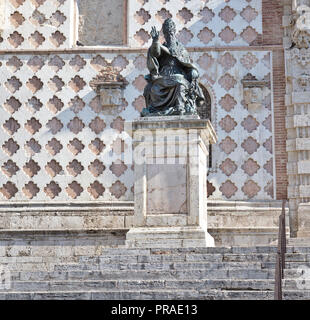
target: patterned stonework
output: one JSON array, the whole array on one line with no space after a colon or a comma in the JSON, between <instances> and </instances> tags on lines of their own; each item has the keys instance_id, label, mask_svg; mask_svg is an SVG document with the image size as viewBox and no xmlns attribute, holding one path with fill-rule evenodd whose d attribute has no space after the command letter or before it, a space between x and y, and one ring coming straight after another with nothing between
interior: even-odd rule
<instances>
[{"instance_id":1,"label":"patterned stonework","mask_svg":"<svg viewBox=\"0 0 310 320\"><path fill-rule=\"evenodd\" d=\"M3 133L1 137L1 150L3 158L1 182L6 194L5 199L25 198L35 200L54 200L117 199L132 199L133 172L131 166L121 161L121 157L126 148L130 147L124 139L124 124L126 120L135 119L145 103L142 92L145 81L145 56L141 54L83 54L65 54L32 56L8 55L2 56L1 74L4 78L4 86L0 88L3 107L1 113ZM199 53L192 53L193 61L199 66L202 81L211 92L215 92L212 118L219 138L218 144L213 147L213 167L209 176L210 182L215 189L210 197L217 198L226 197L230 199L247 199L252 193L244 185L246 181L242 181L245 172L260 188L253 198L271 198L270 183L267 189L265 181L273 181L272 132L272 104L268 97L271 92L267 89L264 100L266 104L259 113L252 113L245 108L239 93L241 89L241 80L247 73L248 69L243 62L243 57L248 56L248 52ZM103 110L95 93L89 86L90 80L96 76L100 66L109 62L121 67L122 74L129 83L124 93L125 101L121 111L113 110ZM250 52L259 61L255 67L263 79L271 71L266 66L266 52ZM111 149L120 159L107 160ZM18 189L17 193L11 184L7 185L10 180ZM218 68L217 72L214 67L218 61ZM36 186L28 185L31 180ZM226 184L228 176L231 182Z\"/></svg>"},{"instance_id":2,"label":"patterned stonework","mask_svg":"<svg viewBox=\"0 0 310 320\"><path fill-rule=\"evenodd\" d=\"M218 137L218 143L212 147L212 167L208 176L210 186L215 189L209 197L213 199L245 200L250 199L272 199L274 195L274 169L273 146L273 119L272 115L273 107L270 88L264 87L263 92L262 106L255 110L248 109L243 100L243 89L241 81L250 70L259 79L268 78L271 72L271 53L254 51L242 52L232 52L208 53L207 60L204 52L198 59L198 64L208 76L212 75L213 83L206 77L201 77L208 87L213 89L216 95L216 107L212 111L212 121L216 129Z\"/></svg>"},{"instance_id":3,"label":"patterned stonework","mask_svg":"<svg viewBox=\"0 0 310 320\"><path fill-rule=\"evenodd\" d=\"M125 24L125 8L123 0L114 1L112 6L109 0L80 0L76 6L76 1L70 0L59 1L55 0L46 1L24 0L26 1L8 0L5 5L5 11L7 18L0 19L5 27L0 40L0 49L55 49L73 47L75 40L75 34L79 34L78 40L85 45L124 45L126 31ZM251 45L262 32L261 10L261 0L249 0L211 1L192 0L188 3L183 0L165 1L156 0L150 1L133 0L128 7L128 30L129 46L135 47L148 46L151 40L149 33L153 25L160 29L162 23L166 18L170 17L177 21L178 39L187 46L222 45Z\"/></svg>"},{"instance_id":4,"label":"patterned stonework","mask_svg":"<svg viewBox=\"0 0 310 320\"><path fill-rule=\"evenodd\" d=\"M124 131L126 121L136 119L145 104L143 96L146 70L146 53L120 50L112 54L104 50L99 53L68 53L64 52L23 54L14 52L0 55L0 68L0 131L0 198L4 201L86 201L133 200L133 166L124 160L124 152L131 149L130 141ZM208 178L208 191L211 199L245 200L250 199L272 199L274 195L273 122L273 102L270 88L263 88L263 104L259 110L249 110L244 102L242 80L249 71L259 80L272 76L272 53L268 51L257 51L249 49L244 51L215 51L201 52L197 50L190 53L194 63L198 66L202 83L209 91L212 101L212 121L218 136L218 143L212 147L212 166ZM149 32L152 25L160 26L164 18L171 16L177 23L178 39L189 47L248 45L262 32L261 17L261 1L255 0L206 1L196 0L185 2L181 0L169 1L137 1L131 1L129 14L132 18L128 24L129 45L133 47L148 46L150 42ZM0 49L29 49L34 50L71 48L70 24L72 20L70 13L72 1L50 1L27 0L23 1L9 0L7 28L1 36ZM122 76L128 81L121 106L104 108L89 83L108 63L120 70Z\"/></svg>"},{"instance_id":5,"label":"patterned stonework","mask_svg":"<svg viewBox=\"0 0 310 320\"><path fill-rule=\"evenodd\" d=\"M7 18L3 32L1 36L3 40L0 44L0 49L48 49L67 48L73 45L72 31L73 25L73 15L71 13L74 5L74 1L67 0L63 1L52 0L48 1L30 0L21 1L15 0L8 0L5 5L5 9Z\"/></svg>"},{"instance_id":6,"label":"patterned stonework","mask_svg":"<svg viewBox=\"0 0 310 320\"><path fill-rule=\"evenodd\" d=\"M0 87L1 95L1 131L0 139L2 162L1 160L0 187L2 200L55 201L115 200L132 200L133 172L131 166L121 161L124 152L130 145L126 140L127 136L124 132L125 121L138 117L138 113L132 103L140 96L143 85L144 68L136 69L128 68L129 62L144 66L145 57L138 54L123 55L115 54L99 55L95 54L19 55L1 55L1 71L4 85ZM122 74L134 84L125 94L124 107L122 113L112 109L107 114L96 102L96 93L90 88L89 83L98 73L94 65L95 60L98 65L102 61L113 63L123 69ZM111 158L112 148L116 158Z\"/></svg>"},{"instance_id":7,"label":"patterned stonework","mask_svg":"<svg viewBox=\"0 0 310 320\"><path fill-rule=\"evenodd\" d=\"M151 40L148 34L154 24L159 30L163 21L169 17L173 18L177 23L178 39L186 45L189 46L240 45L249 45L255 41L262 32L262 24L261 15L262 9L260 0L251 0L210 1L192 0L186 4L184 0L163 1L159 0L147 1L141 1L137 0L130 3L132 12L129 16L135 18L129 20L129 44L134 47L139 46L149 46Z\"/></svg>"}]
</instances>

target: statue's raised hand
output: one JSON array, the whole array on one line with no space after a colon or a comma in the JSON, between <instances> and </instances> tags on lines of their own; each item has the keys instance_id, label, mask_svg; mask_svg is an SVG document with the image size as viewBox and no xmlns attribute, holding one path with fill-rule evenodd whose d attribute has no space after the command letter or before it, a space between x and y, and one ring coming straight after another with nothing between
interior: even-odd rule
<instances>
[{"instance_id":1,"label":"statue's raised hand","mask_svg":"<svg viewBox=\"0 0 310 320\"><path fill-rule=\"evenodd\" d=\"M159 32L157 31L155 26L153 26L151 30L150 34L153 40L154 41L158 41L159 37Z\"/></svg>"}]
</instances>

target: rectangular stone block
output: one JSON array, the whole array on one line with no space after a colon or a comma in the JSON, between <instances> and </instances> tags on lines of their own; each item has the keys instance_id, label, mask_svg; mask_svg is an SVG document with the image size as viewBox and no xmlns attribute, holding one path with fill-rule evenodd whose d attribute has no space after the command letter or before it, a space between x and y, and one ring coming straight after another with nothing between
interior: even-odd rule
<instances>
[{"instance_id":1,"label":"rectangular stone block","mask_svg":"<svg viewBox=\"0 0 310 320\"><path fill-rule=\"evenodd\" d=\"M56 246L32 246L31 249L31 255L34 256L40 257L49 256L56 256L56 252L57 248Z\"/></svg>"},{"instance_id":2,"label":"rectangular stone block","mask_svg":"<svg viewBox=\"0 0 310 320\"><path fill-rule=\"evenodd\" d=\"M287 129L294 128L295 126L294 119L295 118L291 116L287 116L286 119L286 127Z\"/></svg>"},{"instance_id":3,"label":"rectangular stone block","mask_svg":"<svg viewBox=\"0 0 310 320\"><path fill-rule=\"evenodd\" d=\"M296 151L296 139L288 139L286 142L286 151L288 152L292 152Z\"/></svg>"},{"instance_id":4,"label":"rectangular stone block","mask_svg":"<svg viewBox=\"0 0 310 320\"><path fill-rule=\"evenodd\" d=\"M294 118L294 125L295 129L297 127L309 127L310 125L310 116L308 115L295 115Z\"/></svg>"},{"instance_id":5,"label":"rectangular stone block","mask_svg":"<svg viewBox=\"0 0 310 320\"><path fill-rule=\"evenodd\" d=\"M288 106L292 105L292 95L290 94L286 94L285 97L285 105Z\"/></svg>"},{"instance_id":6,"label":"rectangular stone block","mask_svg":"<svg viewBox=\"0 0 310 320\"><path fill-rule=\"evenodd\" d=\"M308 138L297 138L296 141L296 150L301 150L299 151L303 150L306 151L306 150L310 150L310 139Z\"/></svg>"},{"instance_id":7,"label":"rectangular stone block","mask_svg":"<svg viewBox=\"0 0 310 320\"><path fill-rule=\"evenodd\" d=\"M134 227L134 216L125 216L124 220L125 222L125 229L129 229L133 227Z\"/></svg>"},{"instance_id":8,"label":"rectangular stone block","mask_svg":"<svg viewBox=\"0 0 310 320\"><path fill-rule=\"evenodd\" d=\"M6 252L7 256L12 257L19 257L30 256L31 254L31 247L29 246L19 245L15 244L15 245L7 247L7 248Z\"/></svg>"},{"instance_id":9,"label":"rectangular stone block","mask_svg":"<svg viewBox=\"0 0 310 320\"><path fill-rule=\"evenodd\" d=\"M214 246L214 239L207 233L206 214L207 210L206 187L207 165L208 145L216 142L216 135L214 129L209 121L201 119L197 116L177 116L173 117L147 117L138 119L132 123L134 151L135 155L143 146L146 156L146 163L140 163L141 157L138 158L139 162L134 165L135 177L134 195L135 201L134 227L126 234L126 244L130 247L140 246L153 247L165 247L171 243L174 247L177 243L180 247L199 246ZM143 144L143 137L147 144ZM172 218L175 214L178 218ZM180 225L185 227L180 229Z\"/></svg>"},{"instance_id":10,"label":"rectangular stone block","mask_svg":"<svg viewBox=\"0 0 310 320\"><path fill-rule=\"evenodd\" d=\"M299 194L301 198L309 198L310 196L310 189L308 185L303 185L299 187Z\"/></svg>"},{"instance_id":11,"label":"rectangular stone block","mask_svg":"<svg viewBox=\"0 0 310 320\"><path fill-rule=\"evenodd\" d=\"M161 227L170 226L186 226L187 224L187 218L188 218L186 214L181 215L179 214L169 214L167 215L159 215L161 216L155 215L151 215L146 217L146 225L149 227L154 227L163 226Z\"/></svg>"},{"instance_id":12,"label":"rectangular stone block","mask_svg":"<svg viewBox=\"0 0 310 320\"><path fill-rule=\"evenodd\" d=\"M167 246L175 248L183 246L182 245L182 240L177 240L173 239L173 240L168 239L166 240L126 240L126 245L131 248L156 248L167 247Z\"/></svg>"},{"instance_id":13,"label":"rectangular stone block","mask_svg":"<svg viewBox=\"0 0 310 320\"><path fill-rule=\"evenodd\" d=\"M309 103L310 101L310 92L293 92L292 95L292 103L295 104Z\"/></svg>"},{"instance_id":14,"label":"rectangular stone block","mask_svg":"<svg viewBox=\"0 0 310 320\"><path fill-rule=\"evenodd\" d=\"M298 209L298 237L302 237L309 238L310 240L310 203L300 203ZM307 192L310 194L310 191ZM305 185L304 189L306 187ZM304 190L305 192L307 191L305 190Z\"/></svg>"},{"instance_id":15,"label":"rectangular stone block","mask_svg":"<svg viewBox=\"0 0 310 320\"><path fill-rule=\"evenodd\" d=\"M310 160L302 160L304 161L299 161L298 164L298 174L309 174L310 172Z\"/></svg>"},{"instance_id":16,"label":"rectangular stone block","mask_svg":"<svg viewBox=\"0 0 310 320\"><path fill-rule=\"evenodd\" d=\"M296 174L296 173L298 170L298 163L293 162L289 162L288 164L287 162L287 173L292 175Z\"/></svg>"},{"instance_id":17,"label":"rectangular stone block","mask_svg":"<svg viewBox=\"0 0 310 320\"><path fill-rule=\"evenodd\" d=\"M82 256L86 255L88 256L92 256L96 255L96 252L97 248L93 246L75 246L74 249L74 255L78 256Z\"/></svg>"},{"instance_id":18,"label":"rectangular stone block","mask_svg":"<svg viewBox=\"0 0 310 320\"><path fill-rule=\"evenodd\" d=\"M172 165L158 164L147 165L147 202L148 214L178 214L187 213L187 186L186 182L187 178L187 165L170 164Z\"/></svg>"},{"instance_id":19,"label":"rectangular stone block","mask_svg":"<svg viewBox=\"0 0 310 320\"><path fill-rule=\"evenodd\" d=\"M74 254L74 246L66 245L62 245L64 246L57 246L55 249L55 254L56 256L65 257L73 256Z\"/></svg>"},{"instance_id":20,"label":"rectangular stone block","mask_svg":"<svg viewBox=\"0 0 310 320\"><path fill-rule=\"evenodd\" d=\"M291 20L290 16L283 16L282 19L282 26L285 27L289 27L291 22Z\"/></svg>"}]
</instances>

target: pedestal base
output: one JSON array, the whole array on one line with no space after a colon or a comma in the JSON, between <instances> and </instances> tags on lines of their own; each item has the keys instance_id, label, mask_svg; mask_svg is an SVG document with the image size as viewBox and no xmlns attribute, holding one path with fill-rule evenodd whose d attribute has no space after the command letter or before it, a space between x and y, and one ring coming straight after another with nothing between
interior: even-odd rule
<instances>
[{"instance_id":1,"label":"pedestal base","mask_svg":"<svg viewBox=\"0 0 310 320\"><path fill-rule=\"evenodd\" d=\"M126 236L126 244L128 247L145 248L160 248L183 247L214 247L214 240L212 236L206 231L199 227L139 227L130 229Z\"/></svg>"},{"instance_id":2,"label":"pedestal base","mask_svg":"<svg viewBox=\"0 0 310 320\"><path fill-rule=\"evenodd\" d=\"M170 117L153 117L140 119L133 122L131 128L133 136L134 162L134 173L135 177L134 192L134 199L135 209L133 222L134 226L127 234L126 239L127 246L140 248L151 247L156 248L183 247L206 247L214 246L214 240L207 231L207 161L209 150L209 145L216 142L216 134L209 120L204 120L196 116L172 116Z\"/></svg>"},{"instance_id":3,"label":"pedestal base","mask_svg":"<svg viewBox=\"0 0 310 320\"><path fill-rule=\"evenodd\" d=\"M310 203L300 203L298 209L298 227L297 238L310 238Z\"/></svg>"}]
</instances>

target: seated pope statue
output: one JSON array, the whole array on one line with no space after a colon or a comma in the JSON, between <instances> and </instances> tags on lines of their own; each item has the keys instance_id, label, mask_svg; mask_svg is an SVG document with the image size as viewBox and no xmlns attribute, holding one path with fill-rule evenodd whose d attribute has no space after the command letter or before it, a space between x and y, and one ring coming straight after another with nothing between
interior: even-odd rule
<instances>
[{"instance_id":1,"label":"seated pope statue","mask_svg":"<svg viewBox=\"0 0 310 320\"><path fill-rule=\"evenodd\" d=\"M165 43L160 45L159 38L159 33L154 26L150 33L153 39L152 44L148 51L147 60L147 66L150 73L145 78L148 82L144 90L144 95L146 103L146 107L141 112L141 117L150 116L183 115L197 115L197 105L204 103L204 97L201 89L198 83L199 74L197 69L191 62L188 52L184 47L176 38L176 26L172 19L166 19L163 25L163 32L165 39Z\"/></svg>"}]
</instances>

